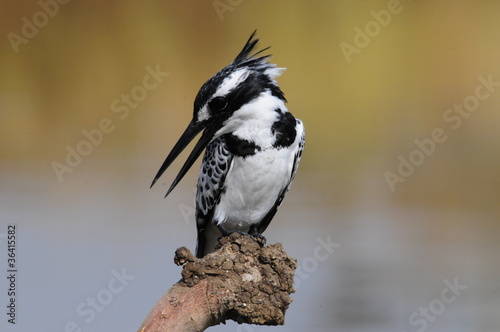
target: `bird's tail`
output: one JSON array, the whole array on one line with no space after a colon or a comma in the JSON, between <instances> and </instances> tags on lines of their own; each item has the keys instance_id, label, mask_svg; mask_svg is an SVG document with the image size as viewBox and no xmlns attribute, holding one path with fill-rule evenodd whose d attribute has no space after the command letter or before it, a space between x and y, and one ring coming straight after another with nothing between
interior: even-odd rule
<instances>
[{"instance_id":1,"label":"bird's tail","mask_svg":"<svg viewBox=\"0 0 500 332\"><path fill-rule=\"evenodd\" d=\"M209 225L205 228L199 228L198 233L196 251L196 257L201 258L211 252L215 251L215 247L218 241L222 234L219 230L213 223L209 223Z\"/></svg>"}]
</instances>

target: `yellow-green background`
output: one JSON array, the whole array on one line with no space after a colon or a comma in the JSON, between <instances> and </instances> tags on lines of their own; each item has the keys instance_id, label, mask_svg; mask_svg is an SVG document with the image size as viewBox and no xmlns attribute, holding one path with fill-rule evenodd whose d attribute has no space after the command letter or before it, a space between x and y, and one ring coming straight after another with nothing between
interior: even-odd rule
<instances>
[{"instance_id":1,"label":"yellow-green background","mask_svg":"<svg viewBox=\"0 0 500 332\"><path fill-rule=\"evenodd\" d=\"M500 187L500 87L454 131L443 119L444 112L474 93L480 76L500 82L500 3L489 1L400 1L401 11L348 63L341 50L340 43L354 44L355 30L375 19L369 12L387 9L389 1L148 1L73 1L59 5L58 12L16 53L8 38L9 33L21 34L24 16L29 20L42 9L36 1L5 1L0 4L0 209L0 234L5 234L7 223L19 224L20 280L19 326L13 327L0 320L1 329L33 328L43 317L38 308L59 313L39 330L63 331L67 321L77 321L84 331L135 329L164 289L178 278L179 272L169 261L174 248L184 245L194 248L195 226L182 211L191 211L197 169L193 169L168 199L161 199L183 160L177 161L152 191L147 188L162 161L191 118L194 97L204 81L232 60L253 30L257 28L261 47L271 46L272 62L288 69L278 80L288 100L289 110L306 124L307 143L296 182L267 233L269 242L282 242L299 261L312 256L319 237L329 237L340 246L328 260L320 263L298 289L283 331L389 331L418 330L408 321L411 314L440 296L444 280L457 278L469 287L425 329L432 331L499 331L500 290L499 247ZM107 285L111 269L124 267L138 277L90 323L85 323L74 308ZM417 148L413 140L429 138L434 128L442 128L448 137L403 183L397 183L393 193L384 178L384 172L397 172L398 156L406 157ZM65 161L67 145L74 148L85 138L81 131L95 129L103 118L110 118L116 128L59 183L51 164ZM122 121L110 110L113 101L142 83L147 67L157 67L170 74ZM212 330L246 330L232 324ZM8 298L0 281L0 303ZM0 238L1 255L6 252L4 238ZM216 6L228 6L224 12L217 12Z\"/></svg>"}]
</instances>

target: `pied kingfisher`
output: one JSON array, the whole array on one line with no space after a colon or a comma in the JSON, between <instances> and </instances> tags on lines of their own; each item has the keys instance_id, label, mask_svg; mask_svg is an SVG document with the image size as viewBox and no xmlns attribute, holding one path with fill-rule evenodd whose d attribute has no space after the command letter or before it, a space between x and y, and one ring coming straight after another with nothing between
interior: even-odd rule
<instances>
[{"instance_id":1,"label":"pied kingfisher","mask_svg":"<svg viewBox=\"0 0 500 332\"><path fill-rule=\"evenodd\" d=\"M296 173L305 141L304 128L301 120L295 118L287 109L285 105L286 100L275 79L285 70L267 62L270 55L257 56L270 47L251 54L259 40L254 38L254 32L233 62L224 68L203 84L194 101L194 112L192 120L161 166L151 185L152 187L170 165L199 132L203 130L201 137L197 143L170 187L165 197L170 193L186 173L201 153L206 148L198 179L196 199L196 218L198 234L196 256L200 258L213 251L219 237L236 231L258 237L265 231L287 192Z\"/></svg>"}]
</instances>

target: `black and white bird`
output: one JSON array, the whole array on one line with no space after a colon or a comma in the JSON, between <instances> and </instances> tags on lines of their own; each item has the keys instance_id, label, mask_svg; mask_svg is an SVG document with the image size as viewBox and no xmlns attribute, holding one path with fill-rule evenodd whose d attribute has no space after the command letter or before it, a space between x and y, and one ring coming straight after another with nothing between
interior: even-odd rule
<instances>
[{"instance_id":1,"label":"black and white bird","mask_svg":"<svg viewBox=\"0 0 500 332\"><path fill-rule=\"evenodd\" d=\"M194 112L192 120L161 166L151 185L152 187L170 165L199 132L203 130L201 137L168 190L166 196L170 193L190 168L201 153L206 148L198 179L196 198L196 218L198 234L196 256L201 257L214 250L218 238L236 231L258 237L265 231L280 205L296 174L305 140L303 123L289 112L285 105L286 100L275 79L285 70L267 62L270 55L260 55L266 48L252 54L258 41L254 32L232 63L224 68L203 84L194 101Z\"/></svg>"}]
</instances>

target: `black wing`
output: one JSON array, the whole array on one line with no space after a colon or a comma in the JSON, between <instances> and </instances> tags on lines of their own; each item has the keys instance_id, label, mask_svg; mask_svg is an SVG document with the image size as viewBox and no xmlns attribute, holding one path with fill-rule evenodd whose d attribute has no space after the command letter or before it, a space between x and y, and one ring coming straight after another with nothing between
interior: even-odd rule
<instances>
[{"instance_id":1,"label":"black wing","mask_svg":"<svg viewBox=\"0 0 500 332\"><path fill-rule=\"evenodd\" d=\"M196 254L197 257L203 257L205 252L206 240L205 232L211 224L216 205L218 204L221 194L224 190L225 178L230 168L233 157L228 150L223 137L219 137L213 141L207 146L200 171L198 179L196 199L196 216L198 235Z\"/></svg>"},{"instance_id":2,"label":"black wing","mask_svg":"<svg viewBox=\"0 0 500 332\"><path fill-rule=\"evenodd\" d=\"M304 147L305 143L305 134L303 126L302 121L297 119L297 127L296 125L297 132L300 136L297 149L294 158L290 178L288 184L280 193L274 205L273 206L260 223L257 224L249 230L249 234L254 235L262 234L266 229L269 225L272 219L276 213L291 185L296 174L300 161Z\"/></svg>"}]
</instances>

